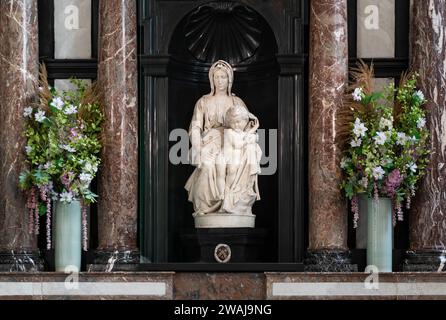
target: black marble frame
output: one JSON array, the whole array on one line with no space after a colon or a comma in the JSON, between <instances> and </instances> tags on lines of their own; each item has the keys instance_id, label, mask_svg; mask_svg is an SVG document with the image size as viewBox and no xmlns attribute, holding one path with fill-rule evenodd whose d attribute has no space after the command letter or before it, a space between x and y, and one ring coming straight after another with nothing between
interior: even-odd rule
<instances>
[{"instance_id":1,"label":"black marble frame","mask_svg":"<svg viewBox=\"0 0 446 320\"><path fill-rule=\"evenodd\" d=\"M303 270L302 263L307 242L306 213L307 209L307 159L306 155L307 145L306 109L307 101L307 68L308 0L267 0L263 1L239 0L254 9L264 17L274 32L278 47L277 59L280 69L278 84L279 127L278 170L278 216L278 269ZM168 47L170 39L178 22L192 9L209 1L205 0L194 1L186 0L139 0L138 5L140 91L140 213L141 251L147 262L154 264L163 264L167 262L168 250L167 236L168 232L167 209L168 126L167 116L168 76L167 67L169 62ZM240 269L249 270L249 266L243 265ZM213 268L209 265L203 264L204 269ZM269 270L274 269L274 264L269 264ZM185 268L179 264L178 269Z\"/></svg>"}]
</instances>

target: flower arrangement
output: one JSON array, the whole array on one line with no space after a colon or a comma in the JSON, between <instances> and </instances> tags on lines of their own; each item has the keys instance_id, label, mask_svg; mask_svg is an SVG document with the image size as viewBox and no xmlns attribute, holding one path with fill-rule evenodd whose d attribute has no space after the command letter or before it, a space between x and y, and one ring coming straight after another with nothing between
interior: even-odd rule
<instances>
[{"instance_id":1,"label":"flower arrangement","mask_svg":"<svg viewBox=\"0 0 446 320\"><path fill-rule=\"evenodd\" d=\"M417 183L423 175L428 162L427 158L428 152L427 146L428 132L426 125L425 111L422 107L426 102L423 93L416 89L417 73L402 74L400 84L396 89L393 83L389 84L383 91L375 91L373 87L373 64L370 68L362 62L358 68L353 70L352 74L354 82L350 89L351 94L347 94L344 111L340 116L345 125L341 130L345 150L340 165L344 172L345 177L341 184L347 198L351 200L351 206L354 216L354 227L356 228L359 217L358 202L358 194L364 194L371 198L386 197L391 198L394 206L393 224L403 220L402 203L406 201L406 207L410 208L411 198L415 193Z\"/></svg>"},{"instance_id":2,"label":"flower arrangement","mask_svg":"<svg viewBox=\"0 0 446 320\"><path fill-rule=\"evenodd\" d=\"M95 85L87 87L84 81L71 79L76 89L72 91L58 92L55 88L48 85L46 69L42 65L39 82L39 102L25 108L23 115L27 119L24 131L27 142L25 147L27 168L21 172L19 184L20 188L26 192L29 212L29 233L39 234L39 216L46 215L46 225L47 249L51 249L51 208L52 200L70 203L75 200L80 200L82 205L82 221L83 249L87 251L87 206L94 201L97 196L90 190L90 184L96 174L100 161L98 155L101 149L100 135L103 116L100 106L98 90Z\"/></svg>"}]
</instances>

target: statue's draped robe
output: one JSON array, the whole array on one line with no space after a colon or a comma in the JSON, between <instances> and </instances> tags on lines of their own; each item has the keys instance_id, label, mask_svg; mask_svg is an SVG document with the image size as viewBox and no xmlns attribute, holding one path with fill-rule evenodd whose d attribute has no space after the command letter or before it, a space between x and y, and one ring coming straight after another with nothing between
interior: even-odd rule
<instances>
[{"instance_id":1,"label":"statue's draped robe","mask_svg":"<svg viewBox=\"0 0 446 320\"><path fill-rule=\"evenodd\" d=\"M195 106L194 111L189 130L189 136L191 137L199 131L201 139L200 155L201 165L196 168L186 183L185 188L188 192L188 200L192 202L194 206L194 215L200 214L223 212L222 207L223 202L220 198L217 186L217 178L216 161L223 147L224 125L224 118L227 110L236 105L241 106L247 109L243 101L234 95L231 99L232 103L224 106L218 106L212 103L209 95L205 95L198 100ZM250 122L245 130L254 131L258 126L258 120L250 113ZM255 185L250 186L251 189L255 189L258 198L257 181L255 179ZM249 187L240 185L239 188L244 188ZM247 168L248 171L252 171L252 168ZM247 215L252 211L248 210Z\"/></svg>"}]
</instances>

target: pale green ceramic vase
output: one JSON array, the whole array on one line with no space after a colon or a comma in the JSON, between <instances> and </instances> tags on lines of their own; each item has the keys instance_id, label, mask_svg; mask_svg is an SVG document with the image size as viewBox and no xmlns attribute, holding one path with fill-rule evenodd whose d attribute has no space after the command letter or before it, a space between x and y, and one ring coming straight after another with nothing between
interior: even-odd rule
<instances>
[{"instance_id":1,"label":"pale green ceramic vase","mask_svg":"<svg viewBox=\"0 0 446 320\"><path fill-rule=\"evenodd\" d=\"M81 233L82 229L81 206L80 201L74 200L69 204L58 201L55 204L55 269L59 272L67 272L80 271L81 263L81 244L82 238Z\"/></svg>"},{"instance_id":2,"label":"pale green ceramic vase","mask_svg":"<svg viewBox=\"0 0 446 320\"><path fill-rule=\"evenodd\" d=\"M376 199L370 198L367 199L367 265L377 267L379 272L392 272L392 253L393 239L392 210L392 203L390 198L381 198Z\"/></svg>"}]
</instances>

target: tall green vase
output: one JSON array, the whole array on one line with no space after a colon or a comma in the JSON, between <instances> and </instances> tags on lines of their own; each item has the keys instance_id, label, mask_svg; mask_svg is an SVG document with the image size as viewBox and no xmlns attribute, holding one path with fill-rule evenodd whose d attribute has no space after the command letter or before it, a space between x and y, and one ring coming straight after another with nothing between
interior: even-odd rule
<instances>
[{"instance_id":1,"label":"tall green vase","mask_svg":"<svg viewBox=\"0 0 446 320\"><path fill-rule=\"evenodd\" d=\"M393 245L392 204L391 199L381 197L376 200L372 198L367 198L367 265L373 265L377 267L379 272L392 272L392 249Z\"/></svg>"},{"instance_id":2,"label":"tall green vase","mask_svg":"<svg viewBox=\"0 0 446 320\"><path fill-rule=\"evenodd\" d=\"M70 272L77 270L80 271L81 263L82 228L81 207L80 201L74 200L69 204L58 201L55 204L55 266L56 271L61 272L66 272L68 266Z\"/></svg>"}]
</instances>

